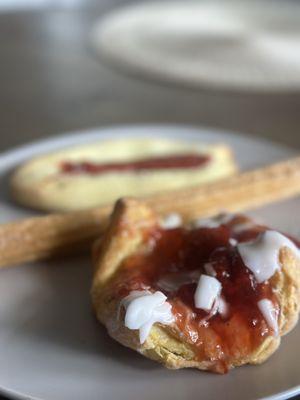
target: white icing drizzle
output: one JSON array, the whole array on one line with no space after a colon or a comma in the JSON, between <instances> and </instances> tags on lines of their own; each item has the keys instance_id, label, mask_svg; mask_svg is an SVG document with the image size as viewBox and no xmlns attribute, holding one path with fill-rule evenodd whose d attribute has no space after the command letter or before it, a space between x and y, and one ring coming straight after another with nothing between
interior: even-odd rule
<instances>
[{"instance_id":1,"label":"white icing drizzle","mask_svg":"<svg viewBox=\"0 0 300 400\"><path fill-rule=\"evenodd\" d=\"M199 324L205 326L207 326L208 322L212 317L218 313L218 306L219 308L218 297L214 302L211 309L209 310L207 315L199 321Z\"/></svg>"},{"instance_id":2,"label":"white icing drizzle","mask_svg":"<svg viewBox=\"0 0 300 400\"><path fill-rule=\"evenodd\" d=\"M195 219L192 223L193 227L196 228L218 228L221 224L226 224L232 220L234 216L231 214L220 214L220 215L210 218L201 218Z\"/></svg>"},{"instance_id":3,"label":"white icing drizzle","mask_svg":"<svg viewBox=\"0 0 300 400\"><path fill-rule=\"evenodd\" d=\"M218 299L218 311L222 318L226 318L228 316L229 310L229 306L228 304L222 296L221 295Z\"/></svg>"},{"instance_id":4,"label":"white icing drizzle","mask_svg":"<svg viewBox=\"0 0 300 400\"><path fill-rule=\"evenodd\" d=\"M212 264L212 263L208 263L210 262L204 264L204 269L207 275L214 277L217 275L215 270Z\"/></svg>"},{"instance_id":5,"label":"white icing drizzle","mask_svg":"<svg viewBox=\"0 0 300 400\"><path fill-rule=\"evenodd\" d=\"M229 244L235 247L236 245L237 247L238 241L237 240L233 238L229 238Z\"/></svg>"},{"instance_id":6,"label":"white icing drizzle","mask_svg":"<svg viewBox=\"0 0 300 400\"><path fill-rule=\"evenodd\" d=\"M278 324L277 319L278 321L278 314L272 303L269 299L262 299L257 303L258 307L267 323L272 330L274 331L274 336L278 336L279 331Z\"/></svg>"},{"instance_id":7,"label":"white icing drizzle","mask_svg":"<svg viewBox=\"0 0 300 400\"><path fill-rule=\"evenodd\" d=\"M258 236L256 240L249 242L238 244L237 248L244 263L252 272L259 284L260 283L271 278L280 267L279 256L280 248L287 247L299 258L299 250L291 240L278 232L274 231L266 231Z\"/></svg>"},{"instance_id":8,"label":"white icing drizzle","mask_svg":"<svg viewBox=\"0 0 300 400\"><path fill-rule=\"evenodd\" d=\"M201 274L200 270L193 270L195 271L181 273L169 274L162 277L158 282L158 287L163 290L171 292L176 291L183 285L198 282ZM226 318L229 310L229 306L222 296L217 296L213 302L211 309L209 310L209 314L203 321L207 322L211 317L217 313L221 314L222 318ZM216 277L216 272L211 263L204 264L204 268L207 274L211 277Z\"/></svg>"},{"instance_id":9,"label":"white icing drizzle","mask_svg":"<svg viewBox=\"0 0 300 400\"><path fill-rule=\"evenodd\" d=\"M216 228L220 226L220 222L212 218L208 218L206 219L197 219L193 221L193 227L196 228Z\"/></svg>"},{"instance_id":10,"label":"white icing drizzle","mask_svg":"<svg viewBox=\"0 0 300 400\"><path fill-rule=\"evenodd\" d=\"M154 293L147 291L132 291L127 297L122 300L126 310L125 319L125 326L130 329L134 330L138 329L140 342L141 344L145 342L150 332L153 325L157 322L167 325L172 323L175 320L171 310L171 305L166 301L167 297L162 292L158 291Z\"/></svg>"},{"instance_id":11,"label":"white icing drizzle","mask_svg":"<svg viewBox=\"0 0 300 400\"><path fill-rule=\"evenodd\" d=\"M169 213L160 223L161 227L165 229L173 229L181 226L183 222L181 216L177 213Z\"/></svg>"},{"instance_id":12,"label":"white icing drizzle","mask_svg":"<svg viewBox=\"0 0 300 400\"><path fill-rule=\"evenodd\" d=\"M212 307L207 316L200 321L200 324L205 325L206 325L209 320L215 315L218 313L220 314L223 319L227 318L229 313L229 306L222 296L220 296L216 298L212 306Z\"/></svg>"},{"instance_id":13,"label":"white icing drizzle","mask_svg":"<svg viewBox=\"0 0 300 400\"><path fill-rule=\"evenodd\" d=\"M204 274L200 276L194 296L194 300L196 308L202 309L206 311L210 311L211 310L221 291L221 283L215 278Z\"/></svg>"},{"instance_id":14,"label":"white icing drizzle","mask_svg":"<svg viewBox=\"0 0 300 400\"><path fill-rule=\"evenodd\" d=\"M131 291L129 295L123 298L121 302L121 305L125 307L126 310L130 302L136 298L140 297L143 295L147 294L151 294L153 293L149 290L143 289L145 290L135 290Z\"/></svg>"}]
</instances>

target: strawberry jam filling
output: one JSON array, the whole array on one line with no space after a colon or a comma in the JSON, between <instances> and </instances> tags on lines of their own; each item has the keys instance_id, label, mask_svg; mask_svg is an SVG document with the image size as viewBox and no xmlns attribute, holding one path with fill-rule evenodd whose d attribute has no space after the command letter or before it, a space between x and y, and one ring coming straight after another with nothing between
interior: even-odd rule
<instances>
[{"instance_id":1,"label":"strawberry jam filling","mask_svg":"<svg viewBox=\"0 0 300 400\"><path fill-rule=\"evenodd\" d=\"M60 166L61 172L69 174L88 174L95 175L112 172L131 172L148 171L160 169L166 170L175 169L189 169L203 167L207 165L210 160L210 155L191 153L189 154L181 154L166 156L147 158L142 160L108 163L100 163L84 161L80 162L74 161L66 161L61 163Z\"/></svg>"},{"instance_id":2,"label":"strawberry jam filling","mask_svg":"<svg viewBox=\"0 0 300 400\"><path fill-rule=\"evenodd\" d=\"M147 239L148 248L127 258L113 284L113 292L117 297L122 298L134 290L161 290L167 297L168 301L171 305L176 324L182 339L189 343L199 360L205 360L215 372L225 373L234 359L247 359L256 350L266 337L274 334L257 306L258 300L267 299L271 301L275 309L279 312L279 305L275 294L272 289L272 279L259 284L252 273L244 264L235 245L238 242L245 242L256 238L259 233L266 230L265 226L256 225L246 217L240 216L235 216L228 222L212 228L206 226L191 229L180 227L167 230L157 227L153 230ZM207 274L208 266L222 286L221 295L226 305L227 310L225 314L212 313L196 308L194 302L194 296L198 279L201 274Z\"/></svg>"}]
</instances>

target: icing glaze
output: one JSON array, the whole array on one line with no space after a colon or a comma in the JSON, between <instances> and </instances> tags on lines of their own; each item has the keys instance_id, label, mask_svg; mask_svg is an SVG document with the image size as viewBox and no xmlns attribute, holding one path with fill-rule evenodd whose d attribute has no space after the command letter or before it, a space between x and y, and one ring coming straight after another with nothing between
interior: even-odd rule
<instances>
[{"instance_id":1,"label":"icing glaze","mask_svg":"<svg viewBox=\"0 0 300 400\"><path fill-rule=\"evenodd\" d=\"M222 296L221 295L218 299L218 311L220 315L224 318L226 318L228 316L229 312L229 306L228 304Z\"/></svg>"},{"instance_id":2,"label":"icing glaze","mask_svg":"<svg viewBox=\"0 0 300 400\"><path fill-rule=\"evenodd\" d=\"M158 322L166 325L172 323L174 319L172 313L170 304L166 301L167 297L162 292L158 291L154 293L147 291L133 291L122 301L126 309L124 325L128 328L134 330L139 330L139 334L140 344L144 343L148 336L153 325Z\"/></svg>"},{"instance_id":3,"label":"icing glaze","mask_svg":"<svg viewBox=\"0 0 300 400\"><path fill-rule=\"evenodd\" d=\"M230 214L221 214L214 217L208 218L199 218L195 219L192 223L193 228L217 228L223 224L226 224L232 220L233 216Z\"/></svg>"},{"instance_id":4,"label":"icing glaze","mask_svg":"<svg viewBox=\"0 0 300 400\"><path fill-rule=\"evenodd\" d=\"M204 266L203 265L205 271L207 275L214 277L216 276L216 272L214 268L213 267L212 263L205 263Z\"/></svg>"},{"instance_id":5,"label":"icing glaze","mask_svg":"<svg viewBox=\"0 0 300 400\"><path fill-rule=\"evenodd\" d=\"M273 331L275 336L278 336L279 332L278 324L277 319L278 321L278 312L271 301L267 299L261 299L257 304L259 309L261 312L266 321L269 326Z\"/></svg>"},{"instance_id":6,"label":"icing glaze","mask_svg":"<svg viewBox=\"0 0 300 400\"><path fill-rule=\"evenodd\" d=\"M271 278L280 267L279 254L280 248L287 247L296 255L294 256L299 257L299 250L292 241L280 233L275 231L266 231L258 236L255 240L249 242L237 244L237 247L240 255L247 268L252 271L258 283L263 282Z\"/></svg>"},{"instance_id":7,"label":"icing glaze","mask_svg":"<svg viewBox=\"0 0 300 400\"><path fill-rule=\"evenodd\" d=\"M214 303L218 298L221 290L221 284L216 278L206 275L202 274L199 279L197 287L194 296L194 300L196 308L202 309L206 311L210 311L213 307Z\"/></svg>"},{"instance_id":8,"label":"icing glaze","mask_svg":"<svg viewBox=\"0 0 300 400\"><path fill-rule=\"evenodd\" d=\"M238 242L235 238L229 238L229 244L233 246L237 246Z\"/></svg>"},{"instance_id":9,"label":"icing glaze","mask_svg":"<svg viewBox=\"0 0 300 400\"><path fill-rule=\"evenodd\" d=\"M165 229L173 229L178 227L182 225L182 220L181 216L177 213L169 213L160 223L161 227L162 227Z\"/></svg>"}]
</instances>

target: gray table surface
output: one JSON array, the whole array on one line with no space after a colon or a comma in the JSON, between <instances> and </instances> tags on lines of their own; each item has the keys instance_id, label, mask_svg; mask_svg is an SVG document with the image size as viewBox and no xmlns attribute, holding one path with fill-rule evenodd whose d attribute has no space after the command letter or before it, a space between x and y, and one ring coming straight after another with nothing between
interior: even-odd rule
<instances>
[{"instance_id":1,"label":"gray table surface","mask_svg":"<svg viewBox=\"0 0 300 400\"><path fill-rule=\"evenodd\" d=\"M0 151L22 143L71 130L119 123L156 122L189 123L220 127L262 136L294 146L300 146L300 93L242 93L212 90L193 90L141 79L113 68L102 60L93 50L90 44L90 31L96 19L104 13L118 6L126 4L127 0L85 0L82 7L61 9L57 8L38 11L29 11L0 14Z\"/></svg>"},{"instance_id":2,"label":"gray table surface","mask_svg":"<svg viewBox=\"0 0 300 400\"><path fill-rule=\"evenodd\" d=\"M30 141L60 134L67 131L106 125L128 123L183 123L218 127L260 136L295 147L300 148L300 92L288 93L253 93L203 89L195 90L167 84L149 79L145 80L112 67L93 51L89 41L91 28L99 16L112 9L129 2L124 0L86 0L82 6L74 7L39 9L0 13L0 152Z\"/></svg>"}]
</instances>

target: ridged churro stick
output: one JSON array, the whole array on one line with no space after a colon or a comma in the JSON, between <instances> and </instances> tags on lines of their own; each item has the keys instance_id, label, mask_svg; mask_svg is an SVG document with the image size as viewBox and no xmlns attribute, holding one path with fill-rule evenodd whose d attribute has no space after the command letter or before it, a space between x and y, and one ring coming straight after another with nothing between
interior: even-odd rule
<instances>
[{"instance_id":1,"label":"ridged churro stick","mask_svg":"<svg viewBox=\"0 0 300 400\"><path fill-rule=\"evenodd\" d=\"M210 216L225 209L234 212L257 207L264 204L294 196L300 193L300 156L293 159L259 169L239 174L228 179L202 186L158 194L144 198L147 203L163 216L171 212L180 212L185 219ZM61 254L74 253L89 246L93 239L100 236L105 228L112 206L107 206L84 211L61 214L53 214L45 216L31 218L7 224L0 226L0 266L7 266L23 262L34 261L51 257Z\"/></svg>"},{"instance_id":2,"label":"ridged churro stick","mask_svg":"<svg viewBox=\"0 0 300 400\"><path fill-rule=\"evenodd\" d=\"M258 207L265 204L285 199L300 194L300 156L289 160L258 169L249 171L200 187L196 187L175 192L169 193L164 193L148 199L148 203L159 212L164 213L171 209L182 214L186 219L195 218L198 214L200 217L210 216L223 210L237 212Z\"/></svg>"}]
</instances>

